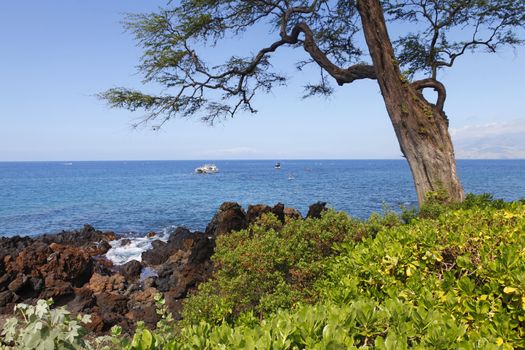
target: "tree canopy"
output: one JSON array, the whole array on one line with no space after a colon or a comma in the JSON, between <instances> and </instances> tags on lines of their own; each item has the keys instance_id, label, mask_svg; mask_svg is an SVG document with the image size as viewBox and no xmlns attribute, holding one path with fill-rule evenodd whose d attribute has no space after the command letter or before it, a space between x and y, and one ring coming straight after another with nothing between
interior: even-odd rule
<instances>
[{"instance_id":1,"label":"tree canopy","mask_svg":"<svg viewBox=\"0 0 525 350\"><path fill-rule=\"evenodd\" d=\"M285 84L287 79L271 63L271 54L283 46L302 47L306 52L305 58L297 63L298 70L313 62L321 67L320 81L306 85L306 96L330 94L333 90L332 81L340 86L361 79L376 79L376 71L370 61L367 48L362 39L362 24L355 0L183 0L168 2L167 7L154 13L131 15L127 18L126 28L133 33L144 52L139 67L145 83L154 82L166 88L164 94L152 95L128 88L113 88L101 94L112 106L132 110L143 109L147 116L138 124L156 121L155 127L159 127L171 118L199 115L203 120L212 123L218 118L234 115L241 111L257 112L252 99L259 92L269 92L274 86ZM414 82L414 86L419 89L429 87L438 90L438 107L442 110L445 97L444 87L437 81L438 71L453 65L458 58L468 52L483 50L495 52L502 46L523 44L523 36L518 35L525 24L525 2L520 0L396 0L382 2L385 18L389 24L398 26L406 32L393 40L398 64L409 79L416 77L425 78ZM220 45L220 40L234 37L261 23L267 24L275 35L274 42L260 43L261 49L253 55L244 57L233 56L221 65L210 66L197 50L203 45L212 46Z\"/></svg>"}]
</instances>

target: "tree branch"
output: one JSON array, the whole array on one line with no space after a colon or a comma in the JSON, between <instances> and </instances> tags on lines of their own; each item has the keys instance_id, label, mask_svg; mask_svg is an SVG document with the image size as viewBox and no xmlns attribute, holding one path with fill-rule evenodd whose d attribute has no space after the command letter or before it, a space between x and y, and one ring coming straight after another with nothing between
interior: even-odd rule
<instances>
[{"instance_id":1,"label":"tree branch","mask_svg":"<svg viewBox=\"0 0 525 350\"><path fill-rule=\"evenodd\" d=\"M432 88L436 91L438 95L436 103L436 107L438 111L443 112L446 95L446 90L443 84L435 79L431 78L426 79L418 80L411 83L411 86L415 89L421 92L426 88Z\"/></svg>"},{"instance_id":2,"label":"tree branch","mask_svg":"<svg viewBox=\"0 0 525 350\"><path fill-rule=\"evenodd\" d=\"M269 91L275 86L285 83L285 77L271 71L269 56L283 46L302 46L309 55L311 61L317 63L323 72L328 73L340 86L361 79L376 79L375 67L367 64L356 63L361 51L352 44L351 39L358 29L353 24L352 5L341 1L331 4L326 0L293 1L289 0L258 0L250 2L238 1L227 2L182 2L182 6L155 14L133 17L128 29L132 31L145 50L140 69L145 75L145 82L157 82L169 89L170 93L154 96L123 88L111 89L100 95L114 107L123 107L131 110L142 109L148 114L143 118L143 125L159 118L159 127L167 120L175 116L188 117L202 111L202 119L210 123L220 116L233 116L241 110L256 112L251 103L257 91ZM236 35L263 19L276 16L275 26L278 36L276 41L262 48L250 57L233 57L220 66L208 67L193 47L210 38L212 46L229 31ZM322 90L309 90L329 94L330 90L322 74Z\"/></svg>"},{"instance_id":3,"label":"tree branch","mask_svg":"<svg viewBox=\"0 0 525 350\"><path fill-rule=\"evenodd\" d=\"M376 74L373 66L365 64L356 64L346 68L341 68L332 63L324 53L317 45L312 31L306 23L298 23L292 30L291 36L289 36L291 43L297 43L299 35L303 33L305 37L303 44L305 51L308 52L314 61L333 77L340 86L354 81L360 79L376 79Z\"/></svg>"}]
</instances>

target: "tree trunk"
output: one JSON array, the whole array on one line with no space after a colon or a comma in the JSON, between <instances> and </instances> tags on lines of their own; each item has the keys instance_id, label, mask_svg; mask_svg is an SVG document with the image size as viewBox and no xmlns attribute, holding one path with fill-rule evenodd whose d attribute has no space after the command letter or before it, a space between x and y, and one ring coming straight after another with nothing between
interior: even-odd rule
<instances>
[{"instance_id":1,"label":"tree trunk","mask_svg":"<svg viewBox=\"0 0 525 350\"><path fill-rule=\"evenodd\" d=\"M408 161L414 180L419 203L423 205L427 194L432 191L446 191L449 201L462 201L465 197L457 174L453 147L448 130L448 121L440 103L436 106L428 102L418 90L407 81L401 74L387 30L382 7L379 0L358 0L357 4L361 19L366 40L376 73L381 92L403 154Z\"/></svg>"}]
</instances>

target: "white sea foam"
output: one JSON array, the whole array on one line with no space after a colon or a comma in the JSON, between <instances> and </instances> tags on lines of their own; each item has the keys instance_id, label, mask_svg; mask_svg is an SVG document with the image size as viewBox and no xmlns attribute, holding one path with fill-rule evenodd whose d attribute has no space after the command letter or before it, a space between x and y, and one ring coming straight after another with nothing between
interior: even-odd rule
<instances>
[{"instance_id":1,"label":"white sea foam","mask_svg":"<svg viewBox=\"0 0 525 350\"><path fill-rule=\"evenodd\" d=\"M132 235L125 235L121 238L110 243L112 247L106 254L106 257L116 265L124 264L132 260L141 261L141 254L152 247L150 243L156 240L167 241L171 232L176 228L174 227L169 227L164 229L156 235L152 237ZM125 240L130 240L130 243L122 245L127 241Z\"/></svg>"}]
</instances>

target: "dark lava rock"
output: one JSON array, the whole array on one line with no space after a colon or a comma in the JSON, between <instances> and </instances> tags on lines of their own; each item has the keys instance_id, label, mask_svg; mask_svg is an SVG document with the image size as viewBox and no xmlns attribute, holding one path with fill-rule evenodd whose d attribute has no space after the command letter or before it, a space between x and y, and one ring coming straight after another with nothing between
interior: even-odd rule
<instances>
[{"instance_id":1,"label":"dark lava rock","mask_svg":"<svg viewBox=\"0 0 525 350\"><path fill-rule=\"evenodd\" d=\"M15 295L15 299L22 301L30 301L37 298L41 299L54 298L57 304L72 297L73 293L73 287L80 287L88 281L93 271L93 263L89 254L81 247L66 246L55 243L47 244L40 240L34 239L30 244L20 249L14 257L10 255L3 258L5 274L0 279L0 288L5 289L5 287Z\"/></svg>"},{"instance_id":2,"label":"dark lava rock","mask_svg":"<svg viewBox=\"0 0 525 350\"><path fill-rule=\"evenodd\" d=\"M142 265L139 261L135 260L132 260L128 262L121 266L121 274L127 278L131 280L134 280L139 278L142 270Z\"/></svg>"},{"instance_id":3,"label":"dark lava rock","mask_svg":"<svg viewBox=\"0 0 525 350\"><path fill-rule=\"evenodd\" d=\"M317 202L309 206L309 209L306 217L309 218L320 218L322 213L323 212L327 210L326 206L327 202Z\"/></svg>"},{"instance_id":4,"label":"dark lava rock","mask_svg":"<svg viewBox=\"0 0 525 350\"><path fill-rule=\"evenodd\" d=\"M0 238L0 313L12 312L13 305L18 302L34 302L38 299L54 298L56 305L66 305L71 312L92 314L92 321L86 328L97 333L106 332L114 325L121 325L126 332L135 330L135 323L140 319L152 328L158 320L155 308L154 296L158 293L163 293L166 304L176 319L180 317L180 313L184 298L212 275L213 267L211 259L215 245L215 238L219 235L243 229L266 213L272 213L283 222L288 217L301 218L300 213L279 203L273 207L262 205L250 206L246 214L238 203L228 202L222 204L207 227L205 233L178 228L171 234L167 242L153 240L151 249L142 253L142 263L134 260L116 268L104 255L111 247L110 242L116 238L112 232L99 231L88 225L78 232L63 232L57 235L46 235L35 238L20 237ZM308 217L319 217L326 204L319 202L310 207ZM122 239L121 245L132 244L130 239ZM146 275L149 270L155 270L152 274ZM154 237L153 232L146 237Z\"/></svg>"},{"instance_id":5,"label":"dark lava rock","mask_svg":"<svg viewBox=\"0 0 525 350\"><path fill-rule=\"evenodd\" d=\"M108 259L104 256L94 256L96 257L92 257L93 265L93 273L97 273L101 275L108 276L114 273L116 270L114 266L112 261Z\"/></svg>"},{"instance_id":6,"label":"dark lava rock","mask_svg":"<svg viewBox=\"0 0 525 350\"><path fill-rule=\"evenodd\" d=\"M147 251L142 253L142 261L148 265L157 266L164 263L173 255L179 251L191 251L191 257L192 261L201 261L210 257L213 252L214 245L212 240L206 235L200 232L193 232L183 227L179 227L171 234L167 242L156 240L152 242L152 248Z\"/></svg>"},{"instance_id":7,"label":"dark lava rock","mask_svg":"<svg viewBox=\"0 0 525 350\"><path fill-rule=\"evenodd\" d=\"M246 220L248 224L248 225L253 223L255 222L264 214L272 212L272 208L270 206L262 204L259 204L255 205L249 205L248 208L246 215Z\"/></svg>"},{"instance_id":8,"label":"dark lava rock","mask_svg":"<svg viewBox=\"0 0 525 350\"><path fill-rule=\"evenodd\" d=\"M190 252L189 262L193 264L198 263L210 258L213 253L214 245L214 241L203 233L198 231L192 232L185 228L176 228L174 233L171 234L168 240L168 246L170 247L172 254L181 251Z\"/></svg>"},{"instance_id":9,"label":"dark lava rock","mask_svg":"<svg viewBox=\"0 0 525 350\"><path fill-rule=\"evenodd\" d=\"M285 221L285 215L284 211L285 207L283 203L277 203L271 210L271 211L283 224Z\"/></svg>"},{"instance_id":10,"label":"dark lava rock","mask_svg":"<svg viewBox=\"0 0 525 350\"><path fill-rule=\"evenodd\" d=\"M261 204L253 205L249 205L247 210L246 219L247 225L255 224L259 218L265 214L272 213L283 225L287 216L285 213L285 206L281 203L277 203L273 208L267 205Z\"/></svg>"},{"instance_id":11,"label":"dark lava rock","mask_svg":"<svg viewBox=\"0 0 525 350\"><path fill-rule=\"evenodd\" d=\"M143 285L145 289L148 288L152 288L156 287L156 280L157 276L152 276L145 278L143 282Z\"/></svg>"},{"instance_id":12,"label":"dark lava rock","mask_svg":"<svg viewBox=\"0 0 525 350\"><path fill-rule=\"evenodd\" d=\"M12 301L13 297L13 293L10 291L3 291L5 292L0 292L0 308L5 306Z\"/></svg>"},{"instance_id":13,"label":"dark lava rock","mask_svg":"<svg viewBox=\"0 0 525 350\"><path fill-rule=\"evenodd\" d=\"M152 248L146 251L141 254L141 258L144 263L148 265L159 265L165 262L169 258L171 251L167 243L159 240L156 240L151 243Z\"/></svg>"},{"instance_id":14,"label":"dark lava rock","mask_svg":"<svg viewBox=\"0 0 525 350\"><path fill-rule=\"evenodd\" d=\"M82 246L101 241L112 241L116 239L116 235L112 232L104 232L96 230L93 226L87 224L79 231L64 231L58 234L46 235L41 236L41 239L43 242L48 244L55 243L72 246Z\"/></svg>"},{"instance_id":15,"label":"dark lava rock","mask_svg":"<svg viewBox=\"0 0 525 350\"><path fill-rule=\"evenodd\" d=\"M158 276L155 282L158 290L164 292L170 292L170 297L175 299L185 297L189 291L196 287L200 283L206 280L211 275L212 265L210 258L213 251L214 242L205 235L201 233L195 232L193 237L185 240L185 250L179 250L165 263L158 268Z\"/></svg>"},{"instance_id":16,"label":"dark lava rock","mask_svg":"<svg viewBox=\"0 0 525 350\"><path fill-rule=\"evenodd\" d=\"M56 304L58 299L62 300L71 298L73 294L73 287L71 283L57 278L55 274L46 276L45 281L46 288L43 291L39 296L40 299L46 299L53 298Z\"/></svg>"},{"instance_id":17,"label":"dark lava rock","mask_svg":"<svg viewBox=\"0 0 525 350\"><path fill-rule=\"evenodd\" d=\"M76 290L75 291L75 298L68 304L68 308L71 312L76 313L83 312L96 305L96 299L93 293L90 289L86 288L81 288Z\"/></svg>"},{"instance_id":18,"label":"dark lava rock","mask_svg":"<svg viewBox=\"0 0 525 350\"><path fill-rule=\"evenodd\" d=\"M131 244L131 239L123 239L120 241L120 245L122 246L126 246Z\"/></svg>"},{"instance_id":19,"label":"dark lava rock","mask_svg":"<svg viewBox=\"0 0 525 350\"><path fill-rule=\"evenodd\" d=\"M29 275L43 265L47 264L48 258L52 256L53 250L46 244L35 240L32 244L19 251L15 256L11 256L11 260L7 263L5 268L8 273L19 274L25 274Z\"/></svg>"},{"instance_id":20,"label":"dark lava rock","mask_svg":"<svg viewBox=\"0 0 525 350\"><path fill-rule=\"evenodd\" d=\"M7 287L12 279L12 276L4 271L0 277L0 291L3 291L7 289Z\"/></svg>"},{"instance_id":21,"label":"dark lava rock","mask_svg":"<svg viewBox=\"0 0 525 350\"><path fill-rule=\"evenodd\" d=\"M91 256L101 255L106 253L111 247L111 246L108 242L116 239L116 235L112 232L104 232L96 230L90 225L86 225L79 231L64 231L61 233L54 235L44 235L39 238L44 242L49 245L53 243L75 247L83 247L85 251Z\"/></svg>"},{"instance_id":22,"label":"dark lava rock","mask_svg":"<svg viewBox=\"0 0 525 350\"><path fill-rule=\"evenodd\" d=\"M100 314L107 314L114 313L122 315L126 314L128 310L127 305L128 299L124 296L119 294L115 294L106 292L96 295L96 304L100 309Z\"/></svg>"},{"instance_id":23,"label":"dark lava rock","mask_svg":"<svg viewBox=\"0 0 525 350\"><path fill-rule=\"evenodd\" d=\"M132 321L140 321L144 322L147 327L152 328L156 327L156 325L160 318L157 313L155 305L150 305L130 310Z\"/></svg>"},{"instance_id":24,"label":"dark lava rock","mask_svg":"<svg viewBox=\"0 0 525 350\"><path fill-rule=\"evenodd\" d=\"M170 298L181 298L185 297L190 289L194 288L199 283L207 279L211 273L212 264L210 258L213 252L214 246L214 240L207 235L201 232L193 232L185 228L177 228L170 236L167 243L157 245L150 250L154 250L157 258L160 256L166 257L162 263L156 267L158 275L150 286L156 286L159 291L164 292L170 292ZM152 257L151 251L143 253L143 259Z\"/></svg>"},{"instance_id":25,"label":"dark lava rock","mask_svg":"<svg viewBox=\"0 0 525 350\"><path fill-rule=\"evenodd\" d=\"M131 295L127 305L129 312L127 316L129 318L133 321L142 321L146 323L149 327L154 327L159 319L159 317L156 312L156 306L154 300L155 295L158 294L158 290L154 288L150 288L144 287L144 290L138 291L132 295Z\"/></svg>"},{"instance_id":26,"label":"dark lava rock","mask_svg":"<svg viewBox=\"0 0 525 350\"><path fill-rule=\"evenodd\" d=\"M301 213L297 210L293 208L289 208L287 207L285 208L284 209L284 213L285 217L292 219L302 219L302 217Z\"/></svg>"},{"instance_id":27,"label":"dark lava rock","mask_svg":"<svg viewBox=\"0 0 525 350\"><path fill-rule=\"evenodd\" d=\"M92 313L91 316L91 322L86 325L85 326L87 331L99 334L103 333L105 331L105 327L104 322L101 316L97 313Z\"/></svg>"},{"instance_id":28,"label":"dark lava rock","mask_svg":"<svg viewBox=\"0 0 525 350\"><path fill-rule=\"evenodd\" d=\"M111 244L104 240L91 244L87 247L87 251L90 256L94 256L106 254L112 247Z\"/></svg>"},{"instance_id":29,"label":"dark lava rock","mask_svg":"<svg viewBox=\"0 0 525 350\"><path fill-rule=\"evenodd\" d=\"M56 244L52 244L53 252L48 258L46 264L39 268L39 270L42 274L47 276L55 274L57 278L72 283L73 286L80 287L89 281L93 271L93 261L90 257L90 254L81 248L76 247L64 246Z\"/></svg>"},{"instance_id":30,"label":"dark lava rock","mask_svg":"<svg viewBox=\"0 0 525 350\"><path fill-rule=\"evenodd\" d=\"M245 229L247 226L246 214L242 208L238 203L232 202L226 202L221 205L219 209L211 221L207 226L205 232L209 236L216 236L238 230Z\"/></svg>"},{"instance_id":31,"label":"dark lava rock","mask_svg":"<svg viewBox=\"0 0 525 350\"><path fill-rule=\"evenodd\" d=\"M14 293L18 292L27 286L29 281L29 277L27 275L19 274L15 279L11 281L8 286L8 290Z\"/></svg>"},{"instance_id":32,"label":"dark lava rock","mask_svg":"<svg viewBox=\"0 0 525 350\"><path fill-rule=\"evenodd\" d=\"M38 277L31 277L29 280L29 284L32 290L36 292L40 292L44 287L44 281L42 278Z\"/></svg>"},{"instance_id":33,"label":"dark lava rock","mask_svg":"<svg viewBox=\"0 0 525 350\"><path fill-rule=\"evenodd\" d=\"M33 238L27 237L13 236L15 237L0 237L0 261L4 259L5 256L9 256L16 257L20 251L34 242Z\"/></svg>"}]
</instances>

